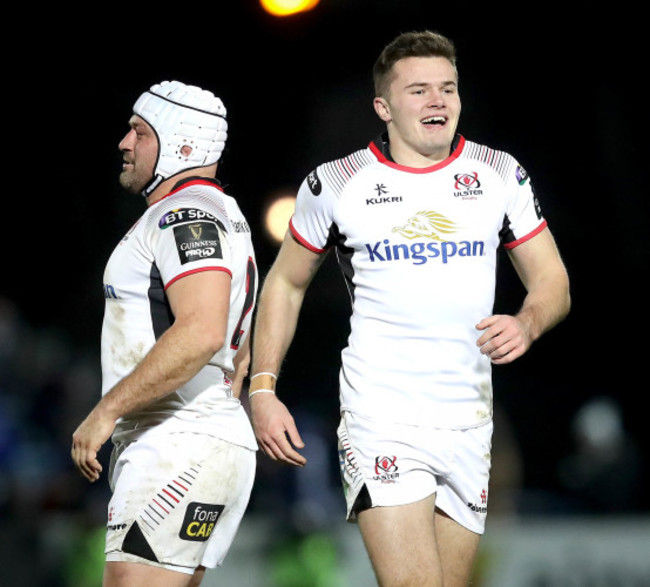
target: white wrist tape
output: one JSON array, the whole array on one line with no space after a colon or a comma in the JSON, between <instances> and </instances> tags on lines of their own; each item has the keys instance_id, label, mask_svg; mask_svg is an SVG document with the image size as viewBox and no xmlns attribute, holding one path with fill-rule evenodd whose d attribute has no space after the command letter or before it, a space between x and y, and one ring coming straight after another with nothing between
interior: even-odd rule
<instances>
[{"instance_id":1,"label":"white wrist tape","mask_svg":"<svg viewBox=\"0 0 650 587\"><path fill-rule=\"evenodd\" d=\"M272 377L277 380L277 375L271 372L259 372L250 377L251 380L255 379L255 378L263 375L267 375Z\"/></svg>"},{"instance_id":2,"label":"white wrist tape","mask_svg":"<svg viewBox=\"0 0 650 587\"><path fill-rule=\"evenodd\" d=\"M258 389L249 393L248 397L250 398L259 393L270 393L275 394L275 391L270 389Z\"/></svg>"}]
</instances>

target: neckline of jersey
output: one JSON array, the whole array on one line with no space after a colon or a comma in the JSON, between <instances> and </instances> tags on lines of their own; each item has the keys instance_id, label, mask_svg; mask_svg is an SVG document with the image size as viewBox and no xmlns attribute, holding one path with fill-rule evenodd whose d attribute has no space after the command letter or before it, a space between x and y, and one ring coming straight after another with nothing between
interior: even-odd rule
<instances>
[{"instance_id":1,"label":"neckline of jersey","mask_svg":"<svg viewBox=\"0 0 650 587\"><path fill-rule=\"evenodd\" d=\"M223 192L223 188L220 183L216 178L210 178L198 176L194 176L179 180L170 191L170 192L159 199L154 204L169 198L183 189L192 185L206 185L214 187Z\"/></svg>"},{"instance_id":2,"label":"neckline of jersey","mask_svg":"<svg viewBox=\"0 0 650 587\"><path fill-rule=\"evenodd\" d=\"M420 168L411 167L399 164L394 161L390 158L390 153L388 150L388 142L387 133L370 142L368 147L379 161L381 163L397 170L417 174L424 174L436 171L447 166L460 156L465 146L465 138L460 134L456 136L452 145L452 152L446 159L431 166Z\"/></svg>"}]
</instances>

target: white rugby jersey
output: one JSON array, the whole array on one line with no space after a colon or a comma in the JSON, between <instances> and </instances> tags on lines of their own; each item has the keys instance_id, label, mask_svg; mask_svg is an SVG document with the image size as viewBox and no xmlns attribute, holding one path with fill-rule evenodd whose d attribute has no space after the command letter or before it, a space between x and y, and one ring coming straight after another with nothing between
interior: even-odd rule
<instances>
[{"instance_id":1,"label":"white rugby jersey","mask_svg":"<svg viewBox=\"0 0 650 587\"><path fill-rule=\"evenodd\" d=\"M497 247L512 248L539 233L546 225L526 172L511 155L457 137L449 159L425 169L407 168L390 161L385 136L349 156L317 167L301 185L290 227L295 238L313 252L322 252L334 246L352 299L351 332L342 354L340 377L341 408L375 420L449 428L478 426L492 418L491 364L475 344L481 333L474 326L494 311Z\"/></svg>"},{"instance_id":2,"label":"white rugby jersey","mask_svg":"<svg viewBox=\"0 0 650 587\"><path fill-rule=\"evenodd\" d=\"M205 432L253 449L257 447L248 417L237 398L232 397L229 380L223 371L233 371L233 359L250 326L257 290L257 270L249 226L235 200L223 192L216 180L193 178L177 184L172 192L148 208L113 251L104 273L105 312L102 331L102 347L103 395L134 369L174 320L165 292L171 284L187 275L206 270L224 271L232 277L226 344L198 374L185 385L141 411L122 418L116 426L114 440L131 439L153 426L164 432L183 430Z\"/></svg>"}]
</instances>

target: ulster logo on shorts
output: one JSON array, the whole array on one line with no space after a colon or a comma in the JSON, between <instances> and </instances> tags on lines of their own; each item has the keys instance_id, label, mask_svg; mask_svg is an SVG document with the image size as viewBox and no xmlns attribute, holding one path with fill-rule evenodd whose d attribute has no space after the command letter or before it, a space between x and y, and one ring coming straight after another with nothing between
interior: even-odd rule
<instances>
[{"instance_id":1,"label":"ulster logo on shorts","mask_svg":"<svg viewBox=\"0 0 650 587\"><path fill-rule=\"evenodd\" d=\"M396 463L398 457L394 456L379 456L375 458L375 475L373 479L381 481L383 483L394 483L399 478L398 467Z\"/></svg>"},{"instance_id":2,"label":"ulster logo on shorts","mask_svg":"<svg viewBox=\"0 0 650 587\"><path fill-rule=\"evenodd\" d=\"M179 537L184 540L195 541L205 541L210 537L215 526L225 506L223 505L209 504L197 502L191 502L187 507L183 523L179 533Z\"/></svg>"}]
</instances>

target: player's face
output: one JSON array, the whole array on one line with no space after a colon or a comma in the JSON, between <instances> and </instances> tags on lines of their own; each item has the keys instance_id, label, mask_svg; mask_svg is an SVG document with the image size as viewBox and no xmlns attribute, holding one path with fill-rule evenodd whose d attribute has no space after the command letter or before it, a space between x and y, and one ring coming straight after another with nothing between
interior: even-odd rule
<instances>
[{"instance_id":1,"label":"player's face","mask_svg":"<svg viewBox=\"0 0 650 587\"><path fill-rule=\"evenodd\" d=\"M387 123L392 155L396 162L407 166L420 167L429 166L445 159L450 155L451 145L456 132L461 109L461 104L458 92L457 71L450 61L441 57L410 57L398 61L393 67L393 77L387 96L375 98L375 109L380 118Z\"/></svg>"},{"instance_id":2,"label":"player's face","mask_svg":"<svg viewBox=\"0 0 650 587\"><path fill-rule=\"evenodd\" d=\"M153 175L159 149L157 137L151 126L139 117L134 115L129 122L131 128L119 144L119 148L123 154L123 164L120 176L120 183L124 188L133 193L139 193L151 179Z\"/></svg>"}]
</instances>

